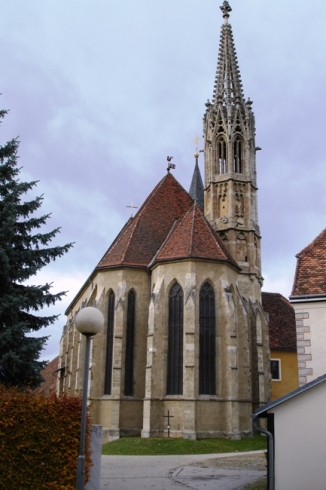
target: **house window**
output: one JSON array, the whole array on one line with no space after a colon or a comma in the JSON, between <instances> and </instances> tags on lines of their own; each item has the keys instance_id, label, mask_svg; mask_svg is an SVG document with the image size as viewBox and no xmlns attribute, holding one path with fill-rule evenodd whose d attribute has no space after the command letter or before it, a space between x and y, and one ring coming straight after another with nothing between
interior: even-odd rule
<instances>
[{"instance_id":1,"label":"house window","mask_svg":"<svg viewBox=\"0 0 326 490\"><path fill-rule=\"evenodd\" d=\"M107 334L106 357L105 375L104 394L111 395L112 368L113 348L114 317L115 294L111 291L108 297L108 315Z\"/></svg>"},{"instance_id":2,"label":"house window","mask_svg":"<svg viewBox=\"0 0 326 490\"><path fill-rule=\"evenodd\" d=\"M132 289L128 295L127 318L126 341L125 371L125 390L124 392L126 396L133 396L134 392L133 388L134 376L133 378L134 370L134 349L135 327L135 293Z\"/></svg>"},{"instance_id":3,"label":"house window","mask_svg":"<svg viewBox=\"0 0 326 490\"><path fill-rule=\"evenodd\" d=\"M167 394L174 395L183 393L183 291L181 287L177 282L171 288L169 294L169 306L168 329L168 355L167 378Z\"/></svg>"},{"instance_id":4,"label":"house window","mask_svg":"<svg viewBox=\"0 0 326 490\"><path fill-rule=\"evenodd\" d=\"M242 173L242 142L241 137L237 136L235 140L234 141L234 172L238 173Z\"/></svg>"},{"instance_id":5,"label":"house window","mask_svg":"<svg viewBox=\"0 0 326 490\"><path fill-rule=\"evenodd\" d=\"M216 375L215 364L215 295L212 287L207 281L202 287L200 291L199 318L199 394L206 395L211 395L216 393L216 386L215 379Z\"/></svg>"},{"instance_id":6,"label":"house window","mask_svg":"<svg viewBox=\"0 0 326 490\"><path fill-rule=\"evenodd\" d=\"M271 368L272 380L275 381L281 381L281 360L279 359L272 359L270 360Z\"/></svg>"}]
</instances>

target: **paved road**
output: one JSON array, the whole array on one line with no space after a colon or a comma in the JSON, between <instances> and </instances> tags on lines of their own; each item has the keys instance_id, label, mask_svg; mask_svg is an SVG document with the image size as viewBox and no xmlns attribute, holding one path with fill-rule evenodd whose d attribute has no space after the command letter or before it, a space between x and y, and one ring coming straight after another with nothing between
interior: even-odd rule
<instances>
[{"instance_id":1,"label":"paved road","mask_svg":"<svg viewBox=\"0 0 326 490\"><path fill-rule=\"evenodd\" d=\"M179 489L230 490L240 489L247 484L253 482L266 475L266 471L261 471L250 469L231 469L211 467L208 460L236 456L232 454L226 454L174 456L102 456L101 467L101 490L175 490ZM245 453L237 453L238 456Z\"/></svg>"}]
</instances>

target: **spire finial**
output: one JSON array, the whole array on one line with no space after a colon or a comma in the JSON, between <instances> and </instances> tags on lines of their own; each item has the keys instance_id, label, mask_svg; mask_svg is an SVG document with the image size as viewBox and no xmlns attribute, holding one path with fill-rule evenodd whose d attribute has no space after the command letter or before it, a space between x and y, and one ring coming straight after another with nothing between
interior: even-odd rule
<instances>
[{"instance_id":1,"label":"spire finial","mask_svg":"<svg viewBox=\"0 0 326 490\"><path fill-rule=\"evenodd\" d=\"M197 160L199 156L198 149L199 138L198 134L197 134L194 139L194 142L196 147L194 156Z\"/></svg>"},{"instance_id":2,"label":"spire finial","mask_svg":"<svg viewBox=\"0 0 326 490\"><path fill-rule=\"evenodd\" d=\"M223 14L223 18L225 19L225 23L229 22L228 21L229 15L230 14L228 13L232 11L232 9L229 4L228 1L224 0L223 4L220 8Z\"/></svg>"}]
</instances>

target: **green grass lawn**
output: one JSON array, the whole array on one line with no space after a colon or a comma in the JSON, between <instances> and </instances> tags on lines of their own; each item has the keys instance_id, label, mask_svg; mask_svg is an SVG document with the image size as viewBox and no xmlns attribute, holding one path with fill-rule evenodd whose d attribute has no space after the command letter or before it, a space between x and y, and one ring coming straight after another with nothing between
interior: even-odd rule
<instances>
[{"instance_id":1,"label":"green grass lawn","mask_svg":"<svg viewBox=\"0 0 326 490\"><path fill-rule=\"evenodd\" d=\"M210 439L188 440L180 438L151 438L129 437L122 438L116 441L102 445L102 455L174 455L197 454L208 454L234 452L238 452L260 450L266 450L267 446L267 440L266 436L256 435L252 438L248 438L236 441L227 439Z\"/></svg>"}]
</instances>

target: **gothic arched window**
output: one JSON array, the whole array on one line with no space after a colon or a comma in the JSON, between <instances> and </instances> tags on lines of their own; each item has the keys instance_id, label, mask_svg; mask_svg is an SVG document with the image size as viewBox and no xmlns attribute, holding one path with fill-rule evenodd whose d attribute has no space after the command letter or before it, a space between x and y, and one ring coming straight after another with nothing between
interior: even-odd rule
<instances>
[{"instance_id":1,"label":"gothic arched window","mask_svg":"<svg viewBox=\"0 0 326 490\"><path fill-rule=\"evenodd\" d=\"M135 332L135 293L132 289L128 294L127 317L126 340L125 370L125 388L124 392L125 396L133 396L134 392L133 387L134 375L134 354Z\"/></svg>"},{"instance_id":2,"label":"gothic arched window","mask_svg":"<svg viewBox=\"0 0 326 490\"><path fill-rule=\"evenodd\" d=\"M177 282L171 288L169 294L169 306L168 329L168 352L167 375L167 394L183 394L183 291L181 287Z\"/></svg>"},{"instance_id":3,"label":"gothic arched window","mask_svg":"<svg viewBox=\"0 0 326 490\"><path fill-rule=\"evenodd\" d=\"M110 291L108 298L108 310L107 333L106 354L105 377L104 390L104 394L110 395L111 393L112 369L113 349L113 337L114 327L115 295L113 291Z\"/></svg>"},{"instance_id":4,"label":"gothic arched window","mask_svg":"<svg viewBox=\"0 0 326 490\"><path fill-rule=\"evenodd\" d=\"M218 172L219 174L223 174L227 172L227 167L226 148L226 141L222 138L218 140Z\"/></svg>"},{"instance_id":5,"label":"gothic arched window","mask_svg":"<svg viewBox=\"0 0 326 490\"><path fill-rule=\"evenodd\" d=\"M238 173L242 173L242 146L242 140L240 136L237 136L234 141L233 148L234 146L234 172Z\"/></svg>"},{"instance_id":6,"label":"gothic arched window","mask_svg":"<svg viewBox=\"0 0 326 490\"><path fill-rule=\"evenodd\" d=\"M215 320L215 295L212 287L207 281L202 287L200 291L199 318L199 394L206 395L212 395L216 393L215 372Z\"/></svg>"}]
</instances>

